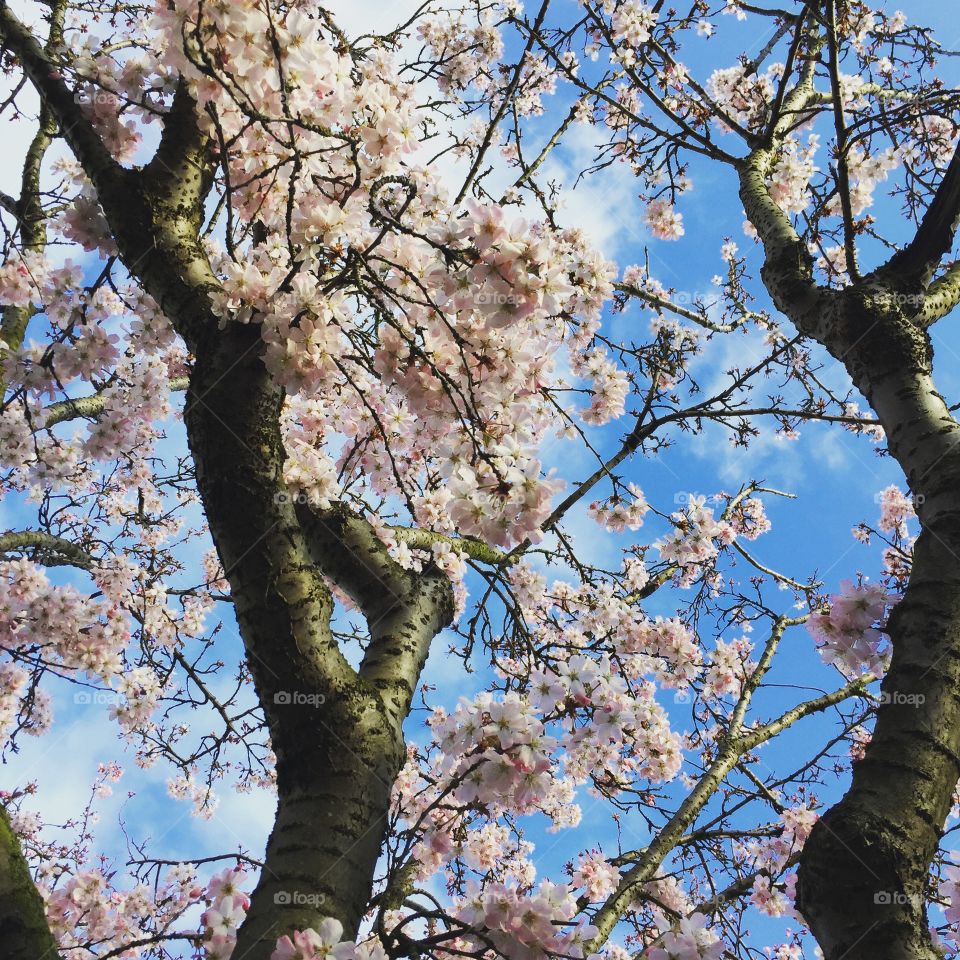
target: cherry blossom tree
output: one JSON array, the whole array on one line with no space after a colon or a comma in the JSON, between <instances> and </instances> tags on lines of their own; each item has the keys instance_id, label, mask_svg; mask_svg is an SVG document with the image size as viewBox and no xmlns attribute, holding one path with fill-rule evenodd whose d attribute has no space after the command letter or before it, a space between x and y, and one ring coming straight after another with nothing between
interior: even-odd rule
<instances>
[{"instance_id":1,"label":"cherry blossom tree","mask_svg":"<svg viewBox=\"0 0 960 960\"><path fill-rule=\"evenodd\" d=\"M65 697L97 707L139 767L165 770L171 799L210 819L223 791L276 793L276 817L266 843L171 860L129 825L125 873L94 851L96 807L125 775L117 756L57 833L31 811L33 788L6 790L0 808L0 954L4 959L141 956L268 960L492 957L797 958L817 947L827 959L957 955L960 864L944 834L960 774L959 425L933 382L930 328L960 301L960 268L951 257L960 199L951 54L912 14L873 11L859 2L690 4L686 12L634 0L430 2L349 30L339 5L306 2L49 0L0 7L5 118L29 135L17 188L0 196L4 234L0 447L5 510L17 523L0 536L0 737L9 756L54 730ZM854 531L876 565L832 591L814 571L765 564L752 543L772 533L767 508L791 495L746 475L735 489L650 496L643 468L682 444L725 433L740 448L769 431L790 440L803 428L837 431L892 456L904 473ZM661 258L698 226L684 206L705 177L740 196L744 221L721 225L712 295L670 288L650 264L609 262L563 205L574 191L550 174L576 133L596 150L584 181L623 167L644 207L643 228ZM435 657L456 664L472 693L452 703L423 677ZM808 663L832 684L783 700L774 677ZM563 845L562 863L546 872L533 856L536 829ZM578 517L617 555L612 565L584 548ZM728 344L751 343L750 360L717 371ZM840 778L850 789L822 817L817 810ZM640 307L651 315L645 330L619 322Z\"/></svg>"}]
</instances>

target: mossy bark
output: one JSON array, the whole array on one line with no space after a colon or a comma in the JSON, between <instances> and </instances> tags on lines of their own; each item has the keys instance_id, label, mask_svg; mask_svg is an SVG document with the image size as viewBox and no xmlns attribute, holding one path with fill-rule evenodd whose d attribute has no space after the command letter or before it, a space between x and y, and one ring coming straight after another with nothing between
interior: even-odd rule
<instances>
[{"instance_id":1,"label":"mossy bark","mask_svg":"<svg viewBox=\"0 0 960 960\"><path fill-rule=\"evenodd\" d=\"M945 231L939 196L928 211L930 223L918 230L917 243L882 268L842 290L823 289L813 282L811 257L781 210L771 201L764 179L773 155L761 149L742 167L740 196L765 246L764 282L776 305L802 333L822 344L844 366L885 429L889 451L902 468L915 502L921 526L908 585L887 626L894 655L881 689L889 695L878 710L876 726L863 759L854 766L849 792L816 825L803 851L798 872L798 905L828 960L929 960L939 956L929 936L925 907L929 872L960 775L960 428L936 388L932 374L933 350L928 332L921 322L924 284L951 241L957 211ZM955 194L953 183L946 182L945 196Z\"/></svg>"},{"instance_id":2,"label":"mossy bark","mask_svg":"<svg viewBox=\"0 0 960 960\"><path fill-rule=\"evenodd\" d=\"M0 806L0 960L60 960L59 951L48 926L44 907L17 838L12 829L6 812Z\"/></svg>"}]
</instances>

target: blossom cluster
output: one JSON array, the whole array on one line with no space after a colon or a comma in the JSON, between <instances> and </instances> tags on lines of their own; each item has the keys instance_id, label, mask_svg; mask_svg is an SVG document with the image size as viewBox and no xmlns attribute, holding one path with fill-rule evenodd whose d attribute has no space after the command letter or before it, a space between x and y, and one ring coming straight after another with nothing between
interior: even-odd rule
<instances>
[{"instance_id":1,"label":"blossom cluster","mask_svg":"<svg viewBox=\"0 0 960 960\"><path fill-rule=\"evenodd\" d=\"M676 927L671 926L665 919L661 918L663 933L657 945L650 947L643 955L646 960L719 960L725 953L724 944L714 931L707 925L707 918L698 912L681 919Z\"/></svg>"},{"instance_id":2,"label":"blossom cluster","mask_svg":"<svg viewBox=\"0 0 960 960\"><path fill-rule=\"evenodd\" d=\"M806 627L817 642L823 661L834 665L847 676L855 677L865 672L879 677L885 671L890 655L882 635L882 625L890 599L881 586L868 584L855 585L848 580L842 582L840 593L831 596L829 608L810 614Z\"/></svg>"},{"instance_id":3,"label":"blossom cluster","mask_svg":"<svg viewBox=\"0 0 960 960\"><path fill-rule=\"evenodd\" d=\"M523 843L508 857L498 817L543 812L553 821L553 830L576 825L581 814L574 800L577 786L585 783L612 795L634 783L661 783L677 776L682 762L683 738L670 729L667 713L657 701L655 684L619 673L610 659L576 654L549 667L530 670L528 694L509 692L498 698L484 693L471 700L463 700L452 714L437 709L430 722L435 749L424 759L412 753L395 789L394 803L400 816L418 827L421 838L414 852L424 878L458 858L467 864L495 866L494 873L507 869L511 880L529 883L533 876ZM623 656L637 660L636 672L644 667L665 672L663 659ZM598 867L598 877L589 881L594 888L612 880L608 867ZM580 880L585 882L591 869L584 860ZM460 828L467 825L478 834L471 836ZM681 665L675 682L683 682ZM674 651L660 649L667 659Z\"/></svg>"},{"instance_id":4,"label":"blossom cluster","mask_svg":"<svg viewBox=\"0 0 960 960\"><path fill-rule=\"evenodd\" d=\"M164 879L156 886L139 883L125 891L113 886L112 878L99 869L82 870L68 874L56 883L40 882L40 890L45 900L47 921L62 950L85 949L92 943L105 953L127 951L129 944L149 939L149 934L166 929L190 907L201 899L204 889L198 884L194 867L179 863L168 870ZM226 960L230 953L209 954L217 960Z\"/></svg>"},{"instance_id":5,"label":"blossom cluster","mask_svg":"<svg viewBox=\"0 0 960 960\"><path fill-rule=\"evenodd\" d=\"M547 960L552 956L584 957L583 945L598 931L589 924L573 922L579 911L573 889L570 885L553 883L543 880L531 892L526 893L506 884L470 885L464 900L455 907L455 914L482 936L462 938L469 949L483 949L485 938L493 943L498 953L510 960Z\"/></svg>"},{"instance_id":6,"label":"blossom cluster","mask_svg":"<svg viewBox=\"0 0 960 960\"><path fill-rule=\"evenodd\" d=\"M960 924L960 867L951 864L943 869L939 886L938 893L946 905L944 911L945 918L948 923L954 925Z\"/></svg>"},{"instance_id":7,"label":"blossom cluster","mask_svg":"<svg viewBox=\"0 0 960 960\"><path fill-rule=\"evenodd\" d=\"M895 485L890 485L881 491L878 497L881 508L881 513L878 524L878 529L883 532L894 534L901 538L905 538L909 535L908 526L908 521L916 516L912 499L906 495Z\"/></svg>"},{"instance_id":8,"label":"blossom cluster","mask_svg":"<svg viewBox=\"0 0 960 960\"><path fill-rule=\"evenodd\" d=\"M713 509L707 507L705 497L692 497L684 509L673 514L674 530L656 544L663 559L681 568L681 583L690 583L704 565L717 556L720 548L733 542L736 537L736 530L730 522L715 518Z\"/></svg>"},{"instance_id":9,"label":"blossom cluster","mask_svg":"<svg viewBox=\"0 0 960 960\"><path fill-rule=\"evenodd\" d=\"M206 897L209 905L201 917L206 955L211 960L229 960L236 943L236 934L245 917L250 904L249 896L241 890L245 877L245 871L241 868L227 868L212 878L207 888Z\"/></svg>"},{"instance_id":10,"label":"blossom cluster","mask_svg":"<svg viewBox=\"0 0 960 960\"><path fill-rule=\"evenodd\" d=\"M490 89L493 83L491 68L503 53L503 42L501 34L492 21L491 13L487 11L479 21L467 22L465 17L448 12L423 19L416 30L440 65L439 87L445 92L461 91L472 85L481 92Z\"/></svg>"},{"instance_id":11,"label":"blossom cluster","mask_svg":"<svg viewBox=\"0 0 960 960\"><path fill-rule=\"evenodd\" d=\"M0 561L0 649L28 656L40 655L69 675L84 674L109 682L122 671L122 653L130 637L126 618L116 606L86 598L73 586L54 586L41 566L27 560ZM4 662L1 666L0 715L7 726L19 712L19 693L27 678L27 671L16 665ZM49 700L44 690L37 690L24 705L29 721L28 732L43 732L51 722Z\"/></svg>"},{"instance_id":12,"label":"blossom cluster","mask_svg":"<svg viewBox=\"0 0 960 960\"><path fill-rule=\"evenodd\" d=\"M462 702L451 716L437 716L432 727L443 757L440 770L458 784L453 791L453 798L464 805L477 801L486 805L523 812L533 810L552 791L551 754L558 742L546 734L542 719L535 714L533 705L516 694L508 694L500 701L487 694L482 694L472 702Z\"/></svg>"},{"instance_id":13,"label":"blossom cluster","mask_svg":"<svg viewBox=\"0 0 960 960\"><path fill-rule=\"evenodd\" d=\"M801 850L820 815L806 805L786 807L780 815L780 831L771 837L752 840L737 844L737 854L754 870L763 871L769 876L778 876L785 870L791 855ZM789 892L794 881L788 878L787 888Z\"/></svg>"},{"instance_id":14,"label":"blossom cluster","mask_svg":"<svg viewBox=\"0 0 960 960\"><path fill-rule=\"evenodd\" d=\"M213 249L213 266L222 284L213 301L224 322L256 322L262 330L270 373L293 395L309 399L317 423L308 440L299 432L288 441L287 481L323 504L339 494L338 475L360 480L379 495L424 496L424 480L433 475L453 494L448 520L462 531L504 545L536 537L558 484L543 476L535 448L547 430L558 426L557 411L545 398L544 389L562 383L555 364L569 331L595 317L610 291L611 269L576 232L560 232L508 216L501 205L471 201L458 210L416 158L416 98L385 52L355 63L319 36L296 10L274 23L255 4L233 4L213 16L186 0L156 14L165 63L189 79L202 106L214 97L216 85L195 68L189 51L200 42L217 61L220 82L240 86L261 108L251 124L240 105L217 104L222 132L238 144L228 159L241 185L235 195L240 217L256 217L273 239L251 247L242 259ZM585 360L577 368L598 385L587 418L599 423L622 412L625 385L615 368ZM379 321L340 293L329 293L331 273L351 258L362 250ZM299 177L288 230L289 175L295 161L266 118L286 115L297 129ZM252 70L246 40L252 34L277 34L276 54ZM488 23L478 25L465 46L498 56L496 33ZM447 49L457 30L428 19L420 28L428 42ZM459 86L457 56L450 57L446 83ZM372 355L360 357L356 348L372 335L376 345ZM281 98L280 71L291 91Z\"/></svg>"},{"instance_id":15,"label":"blossom cluster","mask_svg":"<svg viewBox=\"0 0 960 960\"><path fill-rule=\"evenodd\" d=\"M644 516L650 508L641 490L636 484L631 483L626 486L629 497L614 497L603 503L595 501L588 506L591 517L607 529L614 532L622 532L626 529L637 530L642 525Z\"/></svg>"},{"instance_id":16,"label":"blossom cluster","mask_svg":"<svg viewBox=\"0 0 960 960\"><path fill-rule=\"evenodd\" d=\"M320 922L317 929L309 928L280 937L270 960L326 960L331 957L335 960L387 960L387 954L376 937L360 943L342 940L343 926L338 920L328 917Z\"/></svg>"}]
</instances>

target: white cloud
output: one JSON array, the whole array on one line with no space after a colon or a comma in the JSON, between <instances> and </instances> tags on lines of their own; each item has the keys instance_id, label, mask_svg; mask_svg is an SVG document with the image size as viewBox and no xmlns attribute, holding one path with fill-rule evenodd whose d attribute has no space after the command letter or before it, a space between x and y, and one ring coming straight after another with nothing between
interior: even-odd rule
<instances>
[{"instance_id":1,"label":"white cloud","mask_svg":"<svg viewBox=\"0 0 960 960\"><path fill-rule=\"evenodd\" d=\"M637 195L635 178L625 165L617 163L577 181L579 173L593 164L596 158L596 131L590 125L579 123L571 126L561 147L552 152L544 164L540 180L545 183L554 180L564 186L563 201L557 218L562 225L580 227L606 257L614 258L627 247L644 243L649 238L642 224L642 210Z\"/></svg>"}]
</instances>

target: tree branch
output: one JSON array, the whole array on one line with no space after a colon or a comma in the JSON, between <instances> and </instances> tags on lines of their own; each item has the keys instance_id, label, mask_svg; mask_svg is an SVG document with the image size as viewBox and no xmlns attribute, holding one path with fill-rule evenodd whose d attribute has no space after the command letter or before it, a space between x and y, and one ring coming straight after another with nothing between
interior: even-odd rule
<instances>
[{"instance_id":1,"label":"tree branch","mask_svg":"<svg viewBox=\"0 0 960 960\"><path fill-rule=\"evenodd\" d=\"M432 639L451 621L453 613L452 587L446 575L431 565L419 573L407 570L394 560L370 523L341 504L323 510L299 503L297 512L312 558L319 568L359 605L367 621L371 640L359 669L360 677L378 688L400 736Z\"/></svg>"},{"instance_id":2,"label":"tree branch","mask_svg":"<svg viewBox=\"0 0 960 960\"><path fill-rule=\"evenodd\" d=\"M71 398L53 403L44 408L43 428L48 428L64 422L82 418L97 419L102 413L106 403L106 396L102 391L85 397ZM180 377L169 380L169 389L173 392L181 392L187 389L189 381L188 377Z\"/></svg>"},{"instance_id":3,"label":"tree branch","mask_svg":"<svg viewBox=\"0 0 960 960\"><path fill-rule=\"evenodd\" d=\"M617 888L598 909L591 922L599 931L585 948L585 953L593 953L601 947L635 898L639 887L652 879L668 854L674 849L726 777L736 766L743 754L767 741L805 716L820 711L861 691L873 678L867 677L851 682L833 692L800 704L768 723L741 734L748 705L769 667L785 628L795 621L791 618L781 617L776 621L757 667L745 685L731 718L727 733L720 743L716 758L680 805L676 812L657 834L636 863L622 875Z\"/></svg>"},{"instance_id":4,"label":"tree branch","mask_svg":"<svg viewBox=\"0 0 960 960\"><path fill-rule=\"evenodd\" d=\"M124 171L111 155L93 126L84 116L74 98L74 94L67 86L57 64L47 53L28 29L11 10L5 1L0 6L0 43L18 57L26 75L55 119L59 122L61 132L95 186L104 179L117 179Z\"/></svg>"},{"instance_id":5,"label":"tree branch","mask_svg":"<svg viewBox=\"0 0 960 960\"><path fill-rule=\"evenodd\" d=\"M954 310L960 301L960 260L950 266L944 273L930 284L922 298L923 305L919 313L913 316L914 322L924 328L928 328Z\"/></svg>"},{"instance_id":6,"label":"tree branch","mask_svg":"<svg viewBox=\"0 0 960 960\"><path fill-rule=\"evenodd\" d=\"M45 220L46 216L40 198L40 176L43 159L57 131L57 122L45 100L41 100L38 128L27 150L21 175L20 195L18 202L5 195L2 206L16 216L22 251L43 253L47 241ZM33 305L9 304L3 307L0 325L0 338L11 351L21 347L28 323L36 311ZM46 56L63 42L63 24L66 7L66 0L58 0L50 9L48 38L44 50ZM0 379L0 395L5 388Z\"/></svg>"},{"instance_id":7,"label":"tree branch","mask_svg":"<svg viewBox=\"0 0 960 960\"><path fill-rule=\"evenodd\" d=\"M391 537L399 543L404 543L416 549L430 550L434 544L446 544L459 551L477 562L496 566L513 564L517 558L488 544L481 540L471 537L455 537L414 527L388 526L386 529Z\"/></svg>"},{"instance_id":8,"label":"tree branch","mask_svg":"<svg viewBox=\"0 0 960 960\"><path fill-rule=\"evenodd\" d=\"M0 553L4 554L15 551L34 550L38 552L40 562L47 566L62 565L71 565L88 571L94 564L93 557L76 544L66 539L41 531L27 530L23 531L9 531L0 535Z\"/></svg>"},{"instance_id":9,"label":"tree branch","mask_svg":"<svg viewBox=\"0 0 960 960\"><path fill-rule=\"evenodd\" d=\"M755 227L765 252L764 265L761 272L766 287L777 307L793 319L799 314L816 315L820 312L826 291L813 281L812 260L809 252L794 228L788 215L771 197L766 181L776 162L778 150L782 140L793 124L796 114L804 109L815 95L813 82L816 59L811 55L806 62L794 88L783 97L778 116L774 117L764 146L754 149L738 166L740 185L739 195L749 222Z\"/></svg>"},{"instance_id":10,"label":"tree branch","mask_svg":"<svg viewBox=\"0 0 960 960\"><path fill-rule=\"evenodd\" d=\"M891 257L876 273L894 277L898 282L898 287L909 292L927 287L937 267L952 247L960 217L960 146L954 150L951 160L911 242Z\"/></svg>"}]
</instances>

